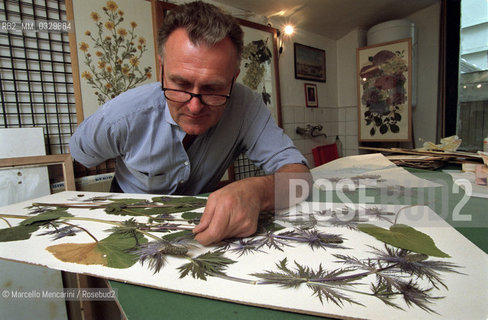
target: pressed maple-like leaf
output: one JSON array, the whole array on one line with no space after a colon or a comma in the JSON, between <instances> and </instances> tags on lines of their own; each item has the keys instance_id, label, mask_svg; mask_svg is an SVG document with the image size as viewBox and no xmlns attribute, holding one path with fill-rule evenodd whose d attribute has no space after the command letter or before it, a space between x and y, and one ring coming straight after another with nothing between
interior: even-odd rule
<instances>
[{"instance_id":1,"label":"pressed maple-like leaf","mask_svg":"<svg viewBox=\"0 0 488 320\"><path fill-rule=\"evenodd\" d=\"M400 224L395 224L391 226L389 230L370 224L359 224L358 227L359 230L368 234L383 242L396 247L431 256L445 258L449 258L450 256L439 249L435 244L432 238L426 234L406 225Z\"/></svg>"},{"instance_id":2,"label":"pressed maple-like leaf","mask_svg":"<svg viewBox=\"0 0 488 320\"><path fill-rule=\"evenodd\" d=\"M136 238L132 235L115 233L102 240L97 242L76 244L70 243L60 244L51 246L46 249L56 257L62 261L89 265L94 264L98 264L114 268L128 268L137 262L138 258L135 254L128 252L136 246ZM138 232L137 237L137 243L144 243L148 241Z\"/></svg>"},{"instance_id":3,"label":"pressed maple-like leaf","mask_svg":"<svg viewBox=\"0 0 488 320\"><path fill-rule=\"evenodd\" d=\"M55 257L64 262L70 262L74 263L90 265L94 264L107 265L107 258L102 256L104 255L98 250L96 241L91 243L82 243L78 244L72 243L60 244L47 247L46 249L55 256Z\"/></svg>"}]
</instances>

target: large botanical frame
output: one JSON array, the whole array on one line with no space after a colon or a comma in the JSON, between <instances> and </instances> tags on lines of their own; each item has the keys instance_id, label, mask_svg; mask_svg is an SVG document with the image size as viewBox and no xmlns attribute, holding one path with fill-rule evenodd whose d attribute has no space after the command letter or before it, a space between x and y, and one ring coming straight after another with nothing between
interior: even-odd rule
<instances>
[{"instance_id":1,"label":"large botanical frame","mask_svg":"<svg viewBox=\"0 0 488 320\"><path fill-rule=\"evenodd\" d=\"M412 137L412 48L411 38L383 43L357 49L357 65L358 71L357 75L358 87L358 138L360 142L380 141L411 141Z\"/></svg>"},{"instance_id":2,"label":"large botanical frame","mask_svg":"<svg viewBox=\"0 0 488 320\"><path fill-rule=\"evenodd\" d=\"M135 87L156 80L157 63L154 46L152 21L146 17L151 14L151 4L147 1L115 0L88 0L82 1L66 0L66 11L68 20L75 23L75 31L69 33L70 51L77 118L78 124L97 110L99 106L123 92Z\"/></svg>"}]
</instances>

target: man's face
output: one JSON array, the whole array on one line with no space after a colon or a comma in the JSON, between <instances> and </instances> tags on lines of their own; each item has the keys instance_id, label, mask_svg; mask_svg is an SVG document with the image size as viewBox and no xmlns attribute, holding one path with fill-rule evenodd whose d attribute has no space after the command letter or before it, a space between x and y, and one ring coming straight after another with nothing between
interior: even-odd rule
<instances>
[{"instance_id":1,"label":"man's face","mask_svg":"<svg viewBox=\"0 0 488 320\"><path fill-rule=\"evenodd\" d=\"M194 45L189 39L184 29L177 29L168 38L165 45L163 61L164 68L163 79L163 86L167 88L182 90L197 94L229 94L233 77L238 75L236 51L231 41L227 37L211 48L204 45ZM193 97L190 101L183 103L168 101L169 110L173 119L187 134L196 135L202 134L219 121L225 109L225 105L216 107L204 105L197 97Z\"/></svg>"}]
</instances>

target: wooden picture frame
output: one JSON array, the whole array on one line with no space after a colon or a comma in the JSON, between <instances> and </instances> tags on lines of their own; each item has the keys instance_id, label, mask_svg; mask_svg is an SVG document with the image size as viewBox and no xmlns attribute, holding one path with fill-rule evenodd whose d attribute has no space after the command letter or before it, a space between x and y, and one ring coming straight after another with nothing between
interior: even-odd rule
<instances>
[{"instance_id":1,"label":"wooden picture frame","mask_svg":"<svg viewBox=\"0 0 488 320\"><path fill-rule=\"evenodd\" d=\"M13 167L41 166L58 165L62 165L63 176L65 185L65 190L70 191L76 191L75 183L73 165L72 159L70 154L59 154L57 155L51 155L33 156L19 157L0 159L0 168Z\"/></svg>"},{"instance_id":2,"label":"wooden picture frame","mask_svg":"<svg viewBox=\"0 0 488 320\"><path fill-rule=\"evenodd\" d=\"M412 47L411 38L378 44L357 49L358 113L358 141L363 142L408 142L412 140Z\"/></svg>"},{"instance_id":3,"label":"wooden picture frame","mask_svg":"<svg viewBox=\"0 0 488 320\"><path fill-rule=\"evenodd\" d=\"M304 86L305 95L306 107L313 108L317 108L318 106L318 101L317 84L305 83Z\"/></svg>"},{"instance_id":4,"label":"wooden picture frame","mask_svg":"<svg viewBox=\"0 0 488 320\"><path fill-rule=\"evenodd\" d=\"M294 62L295 78L298 79L308 80L322 82L326 82L326 57L325 50L320 49L312 47L297 43L294 43Z\"/></svg>"}]
</instances>

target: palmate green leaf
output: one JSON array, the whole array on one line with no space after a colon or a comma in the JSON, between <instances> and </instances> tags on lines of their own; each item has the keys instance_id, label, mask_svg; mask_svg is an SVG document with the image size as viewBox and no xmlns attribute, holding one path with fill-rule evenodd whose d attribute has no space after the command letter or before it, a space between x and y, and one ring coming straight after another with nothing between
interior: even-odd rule
<instances>
[{"instance_id":1,"label":"palmate green leaf","mask_svg":"<svg viewBox=\"0 0 488 320\"><path fill-rule=\"evenodd\" d=\"M156 197L152 198L152 202L159 202L169 206L161 211L160 214L165 214L175 213L193 210L198 208L205 207L207 199L205 199L189 196L185 197Z\"/></svg>"},{"instance_id":2,"label":"palmate green leaf","mask_svg":"<svg viewBox=\"0 0 488 320\"><path fill-rule=\"evenodd\" d=\"M409 226L401 224L395 224L391 226L389 230L370 224L359 224L358 227L359 230L368 234L383 242L396 247L431 256L445 258L449 258L450 256L439 249L435 244L432 238L426 234L419 231Z\"/></svg>"},{"instance_id":3,"label":"palmate green leaf","mask_svg":"<svg viewBox=\"0 0 488 320\"><path fill-rule=\"evenodd\" d=\"M89 265L94 264L98 264L113 268L129 268L138 261L138 257L130 251L136 246L136 242L141 243L146 243L147 241L139 231L136 235L138 240L132 235L115 233L100 241L88 243L65 243L52 246L45 248L61 261Z\"/></svg>"},{"instance_id":4,"label":"palmate green leaf","mask_svg":"<svg viewBox=\"0 0 488 320\"><path fill-rule=\"evenodd\" d=\"M132 235L115 233L104 239L98 242L98 250L106 257L107 261L106 266L114 268L128 268L138 261L137 255L128 252L138 244L147 243L147 239L139 232L135 232L137 239Z\"/></svg>"},{"instance_id":5,"label":"palmate green leaf","mask_svg":"<svg viewBox=\"0 0 488 320\"><path fill-rule=\"evenodd\" d=\"M213 276L224 275L223 271L228 265L237 262L235 261L224 257L224 251L219 250L217 251L209 251L194 258L190 262L177 268L180 272L180 278L185 278L190 272L193 278L198 279L206 280L206 276Z\"/></svg>"},{"instance_id":6,"label":"palmate green leaf","mask_svg":"<svg viewBox=\"0 0 488 320\"><path fill-rule=\"evenodd\" d=\"M72 215L71 214L67 212L67 208L57 208L42 213L35 216L29 218L25 220L20 223L21 226L36 225L41 225L58 219L62 217L72 217Z\"/></svg>"},{"instance_id":7,"label":"palmate green leaf","mask_svg":"<svg viewBox=\"0 0 488 320\"><path fill-rule=\"evenodd\" d=\"M0 229L0 242L5 242L23 240L29 239L31 236L31 234L39 229L39 225L20 225L16 226L2 229Z\"/></svg>"}]
</instances>

